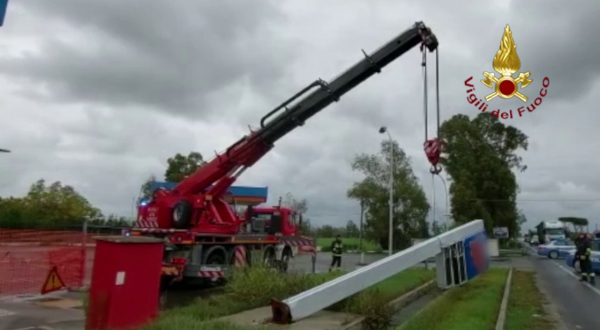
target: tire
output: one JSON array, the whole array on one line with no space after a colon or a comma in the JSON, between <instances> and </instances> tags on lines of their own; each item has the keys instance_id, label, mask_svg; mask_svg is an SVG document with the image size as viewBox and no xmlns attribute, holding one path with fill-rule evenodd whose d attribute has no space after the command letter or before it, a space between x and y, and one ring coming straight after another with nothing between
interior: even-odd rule
<instances>
[{"instance_id":1,"label":"tire","mask_svg":"<svg viewBox=\"0 0 600 330\"><path fill-rule=\"evenodd\" d=\"M174 207L172 213L172 218L175 228L180 229L185 229L189 228L191 221L192 207L191 203L186 200L180 200Z\"/></svg>"},{"instance_id":2,"label":"tire","mask_svg":"<svg viewBox=\"0 0 600 330\"><path fill-rule=\"evenodd\" d=\"M225 249L221 246L213 246L207 251L203 259L203 260L202 264L207 265L226 265L227 263L227 254Z\"/></svg>"},{"instance_id":3,"label":"tire","mask_svg":"<svg viewBox=\"0 0 600 330\"><path fill-rule=\"evenodd\" d=\"M548 258L553 259L557 259L559 256L558 251L550 251L548 255Z\"/></svg>"}]
</instances>

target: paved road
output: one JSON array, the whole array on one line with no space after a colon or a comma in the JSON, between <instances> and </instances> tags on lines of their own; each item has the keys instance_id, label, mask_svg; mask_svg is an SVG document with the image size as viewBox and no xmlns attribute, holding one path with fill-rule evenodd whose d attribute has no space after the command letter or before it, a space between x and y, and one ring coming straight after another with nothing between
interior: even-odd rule
<instances>
[{"instance_id":1,"label":"paved road","mask_svg":"<svg viewBox=\"0 0 600 330\"><path fill-rule=\"evenodd\" d=\"M76 330L83 329L85 317L83 310L79 308L81 305L79 294L75 293L56 292L47 295L43 298L37 297L18 299L12 298L10 300L0 299L0 330Z\"/></svg>"},{"instance_id":2,"label":"paved road","mask_svg":"<svg viewBox=\"0 0 600 330\"><path fill-rule=\"evenodd\" d=\"M300 255L290 261L289 269L293 272L312 272L312 261L310 256L306 255ZM342 258L341 267L344 271L351 271L360 267L359 263L361 260L360 254L344 254ZM315 272L320 273L328 271L331 263L332 258L331 253L325 252L318 252L315 267ZM364 263L370 263L386 257L386 255L380 254L364 254Z\"/></svg>"},{"instance_id":3,"label":"paved road","mask_svg":"<svg viewBox=\"0 0 600 330\"><path fill-rule=\"evenodd\" d=\"M534 255L529 258L537 274L538 282L547 295L552 302L568 330L575 329L600 329L600 282L594 287L587 283L578 282L578 277L568 268L563 260L554 260Z\"/></svg>"}]
</instances>

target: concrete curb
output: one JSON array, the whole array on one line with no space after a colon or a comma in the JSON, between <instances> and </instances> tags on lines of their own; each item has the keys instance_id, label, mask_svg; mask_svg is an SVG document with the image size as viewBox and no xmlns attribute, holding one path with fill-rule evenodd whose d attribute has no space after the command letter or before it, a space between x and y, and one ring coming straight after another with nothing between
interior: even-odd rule
<instances>
[{"instance_id":1,"label":"concrete curb","mask_svg":"<svg viewBox=\"0 0 600 330\"><path fill-rule=\"evenodd\" d=\"M512 277L513 268L511 267L508 274L505 286L503 297L500 308L495 328L495 330L503 330L506 318L506 315L508 300L510 292Z\"/></svg>"},{"instance_id":2,"label":"concrete curb","mask_svg":"<svg viewBox=\"0 0 600 330\"><path fill-rule=\"evenodd\" d=\"M431 290L435 287L435 280L430 280L430 281L412 290L393 300L388 303L388 306L391 306L394 310L396 312L403 308L414 301L422 296ZM363 324L366 319L365 317L360 317L360 318L346 325L341 329L346 330L358 330L363 329Z\"/></svg>"},{"instance_id":3,"label":"concrete curb","mask_svg":"<svg viewBox=\"0 0 600 330\"><path fill-rule=\"evenodd\" d=\"M435 280L430 280L430 281L395 299L391 301L388 305L392 307L396 312L411 303L425 294L431 290L435 287Z\"/></svg>"}]
</instances>

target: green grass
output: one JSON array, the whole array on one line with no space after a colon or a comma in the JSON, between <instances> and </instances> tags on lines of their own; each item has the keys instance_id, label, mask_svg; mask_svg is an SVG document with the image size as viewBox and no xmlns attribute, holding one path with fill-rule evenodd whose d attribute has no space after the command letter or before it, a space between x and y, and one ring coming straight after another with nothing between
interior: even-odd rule
<instances>
[{"instance_id":1,"label":"green grass","mask_svg":"<svg viewBox=\"0 0 600 330\"><path fill-rule=\"evenodd\" d=\"M283 275L277 272L266 268L255 267L235 274L225 287L225 293L207 298L198 299L189 305L164 311L154 323L145 328L146 330L179 329L217 329L230 330L257 329L255 328L236 327L226 323L214 323L213 319L270 304L271 298L284 299L290 296L316 286L343 274L339 272L316 274L289 274ZM377 284L333 306L329 309L365 315L369 324L375 324L372 329L388 322L393 312L387 307L387 303L395 298L432 279L435 271L422 268L411 268Z\"/></svg>"},{"instance_id":2,"label":"green grass","mask_svg":"<svg viewBox=\"0 0 600 330\"><path fill-rule=\"evenodd\" d=\"M534 272L513 271L513 275L511 289L509 297L506 323L504 329L511 330L525 329L532 330L544 330L553 328L553 323L548 318L544 310L543 305L545 298L538 289L535 283Z\"/></svg>"},{"instance_id":3,"label":"green grass","mask_svg":"<svg viewBox=\"0 0 600 330\"><path fill-rule=\"evenodd\" d=\"M451 289L437 298L423 310L396 329L409 330L417 330L424 329L433 330L437 329L452 330L475 330L494 329L503 294L504 286L508 270L504 269L491 268L485 273L461 287Z\"/></svg>"},{"instance_id":4,"label":"green grass","mask_svg":"<svg viewBox=\"0 0 600 330\"><path fill-rule=\"evenodd\" d=\"M360 247L360 240L357 238L342 238L342 241L345 251L352 250L358 251ZM362 244L362 252L369 252L374 251L378 253L382 252L380 245L373 241L363 239ZM321 247L321 251L325 252L329 252L332 243L335 238L325 238L317 238L317 246Z\"/></svg>"},{"instance_id":5,"label":"green grass","mask_svg":"<svg viewBox=\"0 0 600 330\"><path fill-rule=\"evenodd\" d=\"M153 324L145 328L147 330L165 330L169 329L194 330L268 330L265 327L237 325L229 322L215 321L199 322L184 316L178 316L170 319L168 324L159 322Z\"/></svg>"},{"instance_id":6,"label":"green grass","mask_svg":"<svg viewBox=\"0 0 600 330\"><path fill-rule=\"evenodd\" d=\"M383 281L334 305L327 309L338 311L342 311L365 316L365 323L367 329L380 329L387 328L395 311L388 303L404 294L433 279L435 274L435 270L420 268L410 268Z\"/></svg>"},{"instance_id":7,"label":"green grass","mask_svg":"<svg viewBox=\"0 0 600 330\"><path fill-rule=\"evenodd\" d=\"M209 320L263 306L268 305L272 298L283 299L332 279L342 273L337 272L318 274L289 274L283 275L274 270L260 267L254 267L235 273L225 288L225 293L207 298L199 299L186 306L174 308L163 312L155 323L146 328L147 330L176 329L186 329L185 324L197 324L195 329L213 329L209 328L201 328ZM181 327L176 327L172 324L181 324ZM244 328L230 328L234 329L246 329Z\"/></svg>"}]
</instances>

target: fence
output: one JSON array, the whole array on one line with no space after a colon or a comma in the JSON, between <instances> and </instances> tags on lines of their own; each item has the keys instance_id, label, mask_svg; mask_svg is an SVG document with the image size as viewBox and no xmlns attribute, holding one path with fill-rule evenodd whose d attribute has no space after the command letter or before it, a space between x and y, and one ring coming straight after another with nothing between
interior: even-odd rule
<instances>
[{"instance_id":1,"label":"fence","mask_svg":"<svg viewBox=\"0 0 600 330\"><path fill-rule=\"evenodd\" d=\"M116 230L96 230L96 233L85 233L81 230L46 230L24 229L6 229L0 228L0 296L26 294L39 294L50 271L56 266L59 276L67 288L80 288L89 285L93 260L95 243L92 237L102 235L114 233Z\"/></svg>"}]
</instances>

